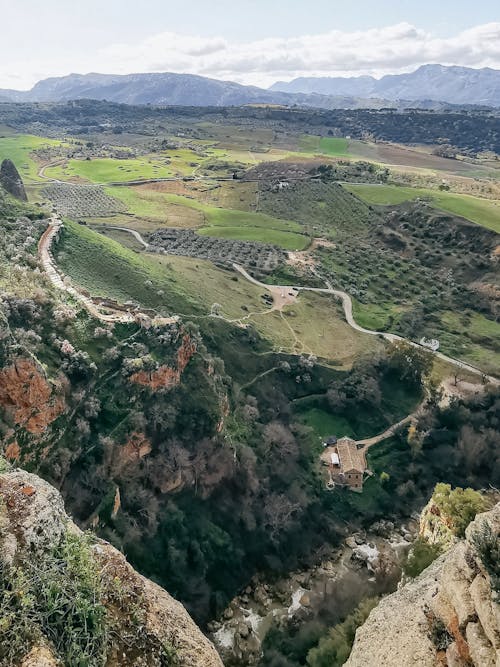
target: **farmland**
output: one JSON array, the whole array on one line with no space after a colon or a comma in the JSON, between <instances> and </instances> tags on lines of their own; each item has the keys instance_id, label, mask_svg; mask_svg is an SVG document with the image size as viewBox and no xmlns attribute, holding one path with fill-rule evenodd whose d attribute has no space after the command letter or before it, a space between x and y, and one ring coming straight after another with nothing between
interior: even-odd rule
<instances>
[{"instance_id":1,"label":"farmland","mask_svg":"<svg viewBox=\"0 0 500 667\"><path fill-rule=\"evenodd\" d=\"M468 195L437 191L429 189L404 187L392 185L366 185L350 184L343 186L348 190L371 205L395 205L419 198L428 199L435 207L463 217L476 223L500 233L500 202L487 199L482 199Z\"/></svg>"},{"instance_id":2,"label":"farmland","mask_svg":"<svg viewBox=\"0 0 500 667\"><path fill-rule=\"evenodd\" d=\"M202 203L193 198L146 188L122 187L118 188L107 188L106 192L120 199L126 206L129 212L141 218L149 218L169 226L189 227L202 225L199 234L228 239L255 241L278 245L287 250L304 249L309 243L308 237L300 234L301 228L297 222L273 217L264 213L221 208ZM169 214L172 204L175 208L176 217ZM186 208L186 220L182 214Z\"/></svg>"},{"instance_id":3,"label":"farmland","mask_svg":"<svg viewBox=\"0 0 500 667\"><path fill-rule=\"evenodd\" d=\"M471 230L454 227L456 214L488 229L499 231L499 204L493 187L489 199L436 189L443 174L461 174L460 187L477 193L488 188L488 182L466 175L470 172L493 173L491 167L433 156L429 150L318 134L281 134L260 127L255 133L241 126L202 124L197 127L198 138L174 137L144 141L139 137L117 136L106 145L69 138L66 143L25 135L8 136L0 139L0 150L13 151L30 183L36 184L40 167L44 166L43 176L67 182L46 184L42 192L63 216L86 222L126 249L133 252L135 261L159 261L159 257L146 257L141 246L128 233L111 230L110 225L136 229L148 240L160 230L178 230L162 251L192 255L207 272L206 258L228 268L233 260L254 270L267 281L323 285L325 279L352 295L355 318L362 326L414 335L433 335L439 338L444 350L476 363L496 358L497 325L491 320L492 312L481 313L482 328L490 327L489 335L479 335L472 324L461 331L445 313L453 313L466 298L468 284L480 277L479 265L488 254L489 242L449 241L442 232L451 224L452 233L468 237ZM289 351L294 345L295 312L289 316L273 314L259 324L266 337ZM303 266L268 261L271 245L283 251L306 251ZM317 349L326 359L328 346L321 338L310 342L310 332L301 338L303 349ZM426 184L433 187L397 186L393 179L404 184L401 174ZM491 290L494 281L490 271L481 290ZM127 181L167 180L130 186ZM399 226L387 222L389 212L400 220ZM436 266L440 269L441 290L436 283ZM396 172L382 167L383 163L397 166ZM318 237L327 241L329 245L312 243ZM448 281L448 272L455 272L454 283ZM452 214L450 219L440 215L439 210ZM420 199L429 203L426 209L421 208ZM186 296L177 282L178 295ZM310 265L317 267L314 276L309 270ZM303 297L299 311L309 299ZM432 304L436 317L428 314ZM236 180L226 179L237 171ZM121 290L117 280L112 290ZM171 274L160 279L173 280Z\"/></svg>"},{"instance_id":4,"label":"farmland","mask_svg":"<svg viewBox=\"0 0 500 667\"><path fill-rule=\"evenodd\" d=\"M171 177L175 174L164 161L156 157L154 158L136 158L126 159L98 158L90 160L78 160L72 159L61 165L53 166L46 169L47 177L63 180L89 181L96 183L123 182L134 180Z\"/></svg>"},{"instance_id":5,"label":"farmland","mask_svg":"<svg viewBox=\"0 0 500 667\"><path fill-rule=\"evenodd\" d=\"M23 179L29 184L33 182L37 182L41 180L38 175L40 165L33 155L33 151L47 147L58 146L60 142L52 139L30 135L14 135L10 136L0 136L0 162L7 157L15 163Z\"/></svg>"}]
</instances>

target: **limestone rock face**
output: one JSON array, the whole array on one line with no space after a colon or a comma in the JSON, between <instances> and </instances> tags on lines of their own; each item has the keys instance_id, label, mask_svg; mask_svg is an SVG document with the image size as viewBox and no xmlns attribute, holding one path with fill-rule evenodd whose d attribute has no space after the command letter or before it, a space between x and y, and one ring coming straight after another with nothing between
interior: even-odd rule
<instances>
[{"instance_id":1,"label":"limestone rock face","mask_svg":"<svg viewBox=\"0 0 500 667\"><path fill-rule=\"evenodd\" d=\"M498 596L492 588L489 576L474 543L473 537L485 523L489 524L492 533L498 540L500 532L500 502L491 511L478 515L466 530L466 538L453 544L448 551L435 561L415 579L404 585L396 592L383 599L356 633L355 643L345 667L399 667L403 665L434 666L446 656L447 665L488 667L500 664L500 609Z\"/></svg>"},{"instance_id":2,"label":"limestone rock face","mask_svg":"<svg viewBox=\"0 0 500 667\"><path fill-rule=\"evenodd\" d=\"M13 162L9 159L4 159L0 167L0 183L7 192L18 199L24 201L28 201L23 182Z\"/></svg>"},{"instance_id":3,"label":"limestone rock face","mask_svg":"<svg viewBox=\"0 0 500 667\"><path fill-rule=\"evenodd\" d=\"M195 624L183 606L160 587L137 573L119 551L106 542L98 539L91 542L91 554L100 579L103 599L99 601L106 608L106 615L113 619L116 627L123 629L109 645L106 654L106 667L123 667L131 665L146 667L167 664L157 657L162 646L168 645L174 649L178 665L188 667L222 667L222 662L214 647ZM16 568L29 571L67 534L82 536L81 532L66 514L61 496L55 488L35 475L19 470L0 473L0 569ZM18 663L22 667L48 667L61 664L49 641L41 637L41 642L37 642ZM126 615L131 608L133 617L140 617L140 624ZM124 599L133 601L130 607L122 604Z\"/></svg>"}]
</instances>

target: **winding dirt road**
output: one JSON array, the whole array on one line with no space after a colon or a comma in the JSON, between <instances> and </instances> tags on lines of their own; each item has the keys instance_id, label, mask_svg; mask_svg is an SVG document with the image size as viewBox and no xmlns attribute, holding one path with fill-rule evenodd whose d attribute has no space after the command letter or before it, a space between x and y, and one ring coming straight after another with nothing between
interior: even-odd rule
<instances>
[{"instance_id":1,"label":"winding dirt road","mask_svg":"<svg viewBox=\"0 0 500 667\"><path fill-rule=\"evenodd\" d=\"M149 319L154 326L161 326L173 324L179 320L179 316L165 317L157 317L151 318L142 312L128 312L124 310L115 309L111 306L105 306L107 312L103 312L92 299L71 285L64 281L64 277L59 273L51 252L52 242L56 237L63 225L62 221L53 214L45 231L40 238L38 246L38 253L43 269L54 286L68 293L84 306L90 315L106 323L135 323Z\"/></svg>"},{"instance_id":2,"label":"winding dirt road","mask_svg":"<svg viewBox=\"0 0 500 667\"><path fill-rule=\"evenodd\" d=\"M298 286L271 286L261 282L254 278L242 267L233 263L233 267L248 280L262 289L270 291L270 288L276 288L285 293L292 291L307 291L321 293L330 294L341 300L346 320L349 325L358 332L369 335L382 337L390 342L400 341L404 341L417 348L425 350L429 352L438 358L457 367L461 370L469 372L480 376L489 382L495 385L500 385L500 379L487 375L480 369L454 358L447 356L440 352L435 352L420 344L405 338L396 334L367 329L357 324L354 319L352 309L352 300L349 294L343 291L334 289L327 280L325 288L318 288Z\"/></svg>"},{"instance_id":3,"label":"winding dirt road","mask_svg":"<svg viewBox=\"0 0 500 667\"><path fill-rule=\"evenodd\" d=\"M273 310L282 310L284 306L292 304L301 291L306 291L333 295L341 301L347 323L355 330L366 335L379 336L390 342L404 341L417 348L426 350L438 358L453 365L459 369L480 376L485 381L495 385L500 385L500 380L495 377L488 375L478 368L437 351L433 351L426 347L396 334L374 330L367 329L357 324L354 318L352 300L349 294L343 291L334 289L329 282L324 280L326 287L320 288L301 286L279 285L270 285L263 283L252 276L241 266L233 263L233 268L247 280L273 296ZM65 285L55 266L50 250L51 243L62 223L55 215L51 219L49 226L40 240L39 248L40 258L45 269L54 284L58 287L64 289L80 300L90 312L101 319L106 317L108 321L129 321L134 320L134 316L117 312L110 315L95 315L98 311L93 301L73 288ZM130 233L147 251L150 247L139 232L130 228L109 226L111 228ZM163 323L171 323L179 318L155 318Z\"/></svg>"}]
</instances>

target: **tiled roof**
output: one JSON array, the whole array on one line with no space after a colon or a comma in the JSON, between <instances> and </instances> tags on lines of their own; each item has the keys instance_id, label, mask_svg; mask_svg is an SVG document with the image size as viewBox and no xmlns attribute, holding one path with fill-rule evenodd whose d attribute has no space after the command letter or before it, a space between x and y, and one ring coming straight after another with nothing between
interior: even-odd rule
<instances>
[{"instance_id":1,"label":"tiled roof","mask_svg":"<svg viewBox=\"0 0 500 667\"><path fill-rule=\"evenodd\" d=\"M345 437L337 441L337 448L343 472L346 473L352 470L362 473L364 472L366 467L364 457L362 450L357 448L355 441L349 438Z\"/></svg>"}]
</instances>

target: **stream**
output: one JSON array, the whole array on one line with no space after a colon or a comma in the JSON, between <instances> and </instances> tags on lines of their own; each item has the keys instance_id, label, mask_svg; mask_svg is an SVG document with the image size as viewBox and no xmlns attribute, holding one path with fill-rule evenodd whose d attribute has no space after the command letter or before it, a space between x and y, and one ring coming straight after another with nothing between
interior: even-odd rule
<instances>
[{"instance_id":1,"label":"stream","mask_svg":"<svg viewBox=\"0 0 500 667\"><path fill-rule=\"evenodd\" d=\"M254 577L247 587L231 602L218 620L209 624L210 637L220 653L225 665L239 667L257 665L262 655L262 644L271 627L284 627L301 624L317 617L328 618L331 625L342 620L366 597L381 595L394 591L401 577L401 564L418 532L418 520L411 520L403 525L395 527L390 521L378 521L368 532L360 531L347 537L341 545L326 552L319 563L310 568L294 572L287 577L271 582L261 577Z\"/></svg>"}]
</instances>

